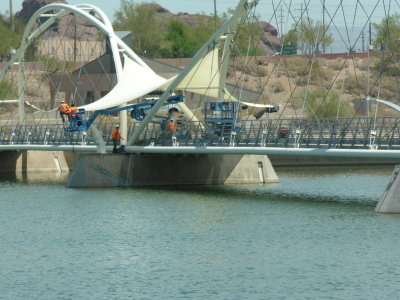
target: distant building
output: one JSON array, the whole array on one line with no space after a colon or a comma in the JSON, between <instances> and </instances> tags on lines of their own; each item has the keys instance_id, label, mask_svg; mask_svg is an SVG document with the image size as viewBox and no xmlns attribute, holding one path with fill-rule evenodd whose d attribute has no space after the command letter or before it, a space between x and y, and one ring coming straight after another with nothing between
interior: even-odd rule
<instances>
[{"instance_id":1,"label":"distant building","mask_svg":"<svg viewBox=\"0 0 400 300\"><path fill-rule=\"evenodd\" d=\"M93 60L102 55L105 51L105 42L103 41L90 40L82 41L77 41L73 38L59 37L51 37L53 38L40 39L38 47L38 54L42 56L51 57L55 57L63 61L68 61L77 62L88 61Z\"/></svg>"}]
</instances>

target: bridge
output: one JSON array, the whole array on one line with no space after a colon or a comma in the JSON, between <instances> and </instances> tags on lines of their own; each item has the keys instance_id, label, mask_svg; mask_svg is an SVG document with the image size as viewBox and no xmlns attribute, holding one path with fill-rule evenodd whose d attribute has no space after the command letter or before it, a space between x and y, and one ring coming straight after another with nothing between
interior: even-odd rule
<instances>
[{"instance_id":1,"label":"bridge","mask_svg":"<svg viewBox=\"0 0 400 300\"><path fill-rule=\"evenodd\" d=\"M265 64L249 54L253 49L250 43L254 37L249 37L248 49L239 49L235 42L236 33L257 21L255 10L258 0L240 0L235 12L209 39L183 69L172 75L162 76L149 67L150 62L136 54L123 38L118 36L104 12L92 5L77 5L53 4L40 8L28 22L20 46L0 74L1 91L0 151L30 150L110 153L112 148L111 132L116 125L120 125L125 153L186 154L287 155L366 158L400 158L400 134L399 119L400 107L390 101L378 99L383 71L366 75L368 84L365 94L360 92L358 109L349 108L349 96L344 93L350 63L356 69L355 57L349 52L343 64L338 66L331 80L324 78L322 63L317 56L319 40L312 48L312 53L303 58L308 60L303 70L290 69L284 56L274 59L272 68L260 70ZM82 127L76 126L78 120L62 123L56 108L62 101L75 104L80 115L89 118L103 112L94 122ZM243 88L251 72L268 75L258 76L257 91L250 91ZM276 88L284 73L287 78L289 91L284 95ZM169 106L169 99L178 94L183 100L167 112L162 109ZM173 118L178 126L175 132L166 130L165 122ZM217 110L222 102L235 109L225 111ZM90 24L91 32L86 32L76 24ZM383 105L393 110L388 114L378 112ZM322 110L336 117L323 117ZM310 95L316 90L322 90L316 97ZM144 109L150 95L153 102ZM395 57L388 47L384 53ZM370 23L370 15L365 19L365 24ZM347 110L347 117L341 115L343 110ZM68 27L63 29L58 24L63 24ZM110 172L102 170L103 175Z\"/></svg>"},{"instance_id":2,"label":"bridge","mask_svg":"<svg viewBox=\"0 0 400 300\"><path fill-rule=\"evenodd\" d=\"M369 95L365 96L362 107L368 111L366 115L356 112L350 117L323 118L316 116L316 111L326 106L329 89L325 91L320 106L311 111L314 117L307 116L305 110L311 100L305 99L296 113L296 117L285 116L285 110L274 114L264 114L260 119L250 118L262 110L272 106L271 100L259 102L262 97L252 103L242 99L243 76L229 91L227 84L228 61L232 59L234 34L240 20L252 16L258 1L241 0L231 18L227 20L203 46L183 70L174 77L165 79L156 74L113 30L111 23L103 12L95 6L54 4L43 7L34 14L26 27L20 47L0 74L0 79L9 91L2 99L3 110L0 126L0 150L49 150L95 152L106 152L110 150L112 128L118 123L126 140L125 152L172 153L221 153L301 155L400 158L398 117L379 116L373 112ZM156 89L163 91L153 108L145 114L141 120L128 120L128 114L123 109L117 119L114 115L96 122L90 130L80 131L66 131L67 124L62 124L55 109L61 99L69 98L67 102L75 102L87 115L98 110L121 106L134 102ZM244 115L232 116L241 122L235 125L236 130L231 130L232 124L221 123L218 134L212 127L216 125L205 122L203 107L209 100L238 102L249 108ZM182 93L187 99L177 105L182 112L176 136L172 138L154 118L169 96L176 92ZM74 26L83 20L90 23L105 37L104 42L88 37L72 37L65 31L59 32L57 27L64 19ZM400 107L388 101L376 100L395 109L396 113L400 113ZM286 103L279 103L285 109L293 100L294 88ZM66 48L73 41L76 52L73 56ZM103 66L106 59L114 64L114 68L107 69ZM98 93L106 85L108 90L103 97ZM39 46L33 56L30 48L34 44ZM194 94L201 95L200 99L194 100ZM275 59L277 68L282 61ZM311 64L316 63L309 54ZM355 58L349 52L349 59ZM312 76L310 67L308 77ZM341 110L339 101L337 111ZM96 53L101 48L104 52ZM223 54L218 54L221 47Z\"/></svg>"},{"instance_id":3,"label":"bridge","mask_svg":"<svg viewBox=\"0 0 400 300\"><path fill-rule=\"evenodd\" d=\"M295 119L273 119L248 121L241 125L238 131L232 132L222 126L222 131L230 133L222 135L218 133L214 133L201 122L180 122L174 135L162 128L157 124L150 124L140 136L137 145L125 147L125 151L129 153L141 152L148 153L222 153L251 154L273 154L286 155L390 158L400 158L400 138L399 117L389 117L369 118L361 117L359 118L329 118L317 120L313 118ZM66 131L67 125L56 124L2 126L0 133L0 150L36 150L98 152L97 140L91 131ZM103 123L98 128L107 146L109 152L113 141L110 134L117 123ZM128 128L128 134L134 132L139 122L130 122Z\"/></svg>"}]
</instances>

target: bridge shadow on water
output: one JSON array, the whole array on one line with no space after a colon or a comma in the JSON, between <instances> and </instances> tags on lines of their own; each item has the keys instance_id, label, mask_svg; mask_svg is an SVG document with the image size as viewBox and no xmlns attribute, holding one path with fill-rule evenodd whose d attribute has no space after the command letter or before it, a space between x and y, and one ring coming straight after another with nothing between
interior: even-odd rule
<instances>
[{"instance_id":1,"label":"bridge shadow on water","mask_svg":"<svg viewBox=\"0 0 400 300\"><path fill-rule=\"evenodd\" d=\"M202 186L187 186L157 187L157 189L169 193L174 193L178 192L184 199L184 194L197 194L201 200L206 201L209 199L219 199L222 201L265 201L271 203L275 202L298 203L319 203L326 205L330 203L334 205L340 204L362 206L375 206L387 185L391 174L393 170L393 166L353 166L349 167L295 167L276 168L277 173L280 178L280 183L274 184L249 184Z\"/></svg>"},{"instance_id":2,"label":"bridge shadow on water","mask_svg":"<svg viewBox=\"0 0 400 300\"><path fill-rule=\"evenodd\" d=\"M257 184L203 185L165 186L116 188L118 194L127 196L136 192L156 195L162 199L178 199L179 202L189 198L196 201L205 202L210 201L223 203L252 202L271 204L276 203L297 204L302 203L303 205L309 203L314 205L318 203L325 205L330 204L335 205L340 204L362 206L375 206L387 185L393 170L393 166L353 166L345 167L285 167L275 168L281 183L271 184ZM0 187L17 184L38 185L58 185L62 186L67 182L68 173L32 173L26 174L0 173ZM73 189L86 191L99 189Z\"/></svg>"},{"instance_id":3,"label":"bridge shadow on water","mask_svg":"<svg viewBox=\"0 0 400 300\"><path fill-rule=\"evenodd\" d=\"M255 184L253 185L238 185L232 186L228 185L220 186L214 186L200 187L196 186L174 187L161 187L159 188L165 191L169 191L193 194L191 193L196 193L202 196L203 200L219 198L223 201L242 202L262 201L271 203L276 202L297 203L302 202L303 204L307 202L315 204L315 203L334 204L350 204L366 206L375 206L378 200L376 197L366 198L355 196L354 197L350 196L345 197L341 195L334 195L319 193L314 193L311 191L302 191L304 192L292 191L287 192L282 188L278 188L279 184L267 184L259 185Z\"/></svg>"}]
</instances>

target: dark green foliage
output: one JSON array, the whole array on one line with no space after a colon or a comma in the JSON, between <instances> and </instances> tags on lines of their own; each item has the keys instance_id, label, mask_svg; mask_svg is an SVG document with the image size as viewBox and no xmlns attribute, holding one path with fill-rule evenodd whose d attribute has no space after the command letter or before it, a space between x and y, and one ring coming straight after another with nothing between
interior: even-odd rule
<instances>
[{"instance_id":1,"label":"dark green foliage","mask_svg":"<svg viewBox=\"0 0 400 300\"><path fill-rule=\"evenodd\" d=\"M282 40L285 45L289 44L294 45L298 45L298 48L303 50L304 53L311 54L314 52L319 52L321 48L329 46L333 43L333 35L327 32L327 28L322 25L320 21L315 21L308 18L296 26L289 30L287 34L282 37Z\"/></svg>"},{"instance_id":2,"label":"dark green foliage","mask_svg":"<svg viewBox=\"0 0 400 300\"><path fill-rule=\"evenodd\" d=\"M19 46L22 34L21 33L23 28L17 20L14 33L10 27L11 27L8 21L4 16L0 15L0 61L8 60L11 54L10 53L10 49L17 49Z\"/></svg>"},{"instance_id":3,"label":"dark green foliage","mask_svg":"<svg viewBox=\"0 0 400 300\"><path fill-rule=\"evenodd\" d=\"M166 35L166 39L170 45L170 57L189 57L193 56L201 45L198 40L196 40L190 27L186 24L182 22L176 20L172 20L169 25L169 27Z\"/></svg>"},{"instance_id":4,"label":"dark green foliage","mask_svg":"<svg viewBox=\"0 0 400 300\"><path fill-rule=\"evenodd\" d=\"M165 27L162 21L157 16L156 11L154 6L144 2L136 4L131 0L121 0L121 8L115 12L114 17L115 17L114 28L116 30L126 30L132 32L133 48L138 54L150 57L160 57L160 53L164 50L165 46L164 29Z\"/></svg>"},{"instance_id":5,"label":"dark green foliage","mask_svg":"<svg viewBox=\"0 0 400 300\"><path fill-rule=\"evenodd\" d=\"M298 33L296 29L290 29L287 33L282 36L281 40L282 44L287 45L297 45L298 43Z\"/></svg>"},{"instance_id":6,"label":"dark green foliage","mask_svg":"<svg viewBox=\"0 0 400 300\"><path fill-rule=\"evenodd\" d=\"M8 81L3 79L0 83L0 99L3 100L11 100L17 98L18 98L18 91L17 87Z\"/></svg>"},{"instance_id":7,"label":"dark green foliage","mask_svg":"<svg viewBox=\"0 0 400 300\"><path fill-rule=\"evenodd\" d=\"M373 24L374 28L376 32L376 38L373 43L375 49L382 51L379 61L374 65L374 69L377 73L393 76L400 76L400 72L398 66L398 61L400 57L400 14L396 13L392 15L382 19L381 24Z\"/></svg>"},{"instance_id":8,"label":"dark green foliage","mask_svg":"<svg viewBox=\"0 0 400 300\"><path fill-rule=\"evenodd\" d=\"M147 57L158 58L192 57L200 48L212 35L218 27L222 24L227 17L226 13L221 17L217 17L217 25L214 17L198 16L195 25L190 26L185 22L174 19L172 20L162 14L157 14L157 5L153 2L147 2L135 3L134 0L121 0L121 8L115 12L115 17L114 28L117 30L126 30L132 32L133 43L132 48L138 53ZM258 23L243 23L240 27L235 38L235 50L237 55L264 55L263 51L258 47L258 43L261 30ZM249 38L250 34L254 34L254 38Z\"/></svg>"}]
</instances>

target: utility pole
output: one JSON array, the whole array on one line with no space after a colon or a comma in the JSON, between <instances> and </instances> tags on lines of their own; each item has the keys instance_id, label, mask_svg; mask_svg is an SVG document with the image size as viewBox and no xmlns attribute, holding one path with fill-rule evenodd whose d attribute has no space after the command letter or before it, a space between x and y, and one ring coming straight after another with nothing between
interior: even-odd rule
<instances>
[{"instance_id":1,"label":"utility pole","mask_svg":"<svg viewBox=\"0 0 400 300\"><path fill-rule=\"evenodd\" d=\"M372 24L370 21L369 26L369 51L372 50Z\"/></svg>"},{"instance_id":2,"label":"utility pole","mask_svg":"<svg viewBox=\"0 0 400 300\"><path fill-rule=\"evenodd\" d=\"M323 0L323 14L322 19L323 27L324 35L326 34L325 25L325 0ZM325 54L326 50L324 42L322 45L323 49L323 54Z\"/></svg>"},{"instance_id":3,"label":"utility pole","mask_svg":"<svg viewBox=\"0 0 400 300\"><path fill-rule=\"evenodd\" d=\"M281 8L280 20L281 18L280 22L281 26L281 30L280 35L282 39L283 33L283 8L282 4L280 8Z\"/></svg>"},{"instance_id":4,"label":"utility pole","mask_svg":"<svg viewBox=\"0 0 400 300\"><path fill-rule=\"evenodd\" d=\"M365 52L365 32L363 31L361 36L362 46L362 52Z\"/></svg>"},{"instance_id":5,"label":"utility pole","mask_svg":"<svg viewBox=\"0 0 400 300\"><path fill-rule=\"evenodd\" d=\"M302 28L303 22L304 12L303 7L303 3L301 3L300 12L300 28ZM298 46L301 50L303 55L305 53L304 49L303 45L304 46L302 42L297 39L297 44L298 42L297 48Z\"/></svg>"},{"instance_id":6,"label":"utility pole","mask_svg":"<svg viewBox=\"0 0 400 300\"><path fill-rule=\"evenodd\" d=\"M217 29L217 11L216 4L216 0L214 0L214 16L215 30Z\"/></svg>"},{"instance_id":7,"label":"utility pole","mask_svg":"<svg viewBox=\"0 0 400 300\"><path fill-rule=\"evenodd\" d=\"M283 35L283 7L281 4L280 9L280 15L277 15L277 18L280 18L280 21L277 21L281 24L279 25L278 23L278 33L281 39Z\"/></svg>"},{"instance_id":8,"label":"utility pole","mask_svg":"<svg viewBox=\"0 0 400 300\"><path fill-rule=\"evenodd\" d=\"M14 21L13 8L13 0L10 0L9 2L10 18L11 29L14 33L15 29Z\"/></svg>"},{"instance_id":9,"label":"utility pole","mask_svg":"<svg viewBox=\"0 0 400 300\"><path fill-rule=\"evenodd\" d=\"M303 21L303 12L304 14L303 7L303 3L301 3L300 14L300 22L302 25Z\"/></svg>"},{"instance_id":10,"label":"utility pole","mask_svg":"<svg viewBox=\"0 0 400 300\"><path fill-rule=\"evenodd\" d=\"M77 58L77 29L76 18L77 18L75 14L74 16L74 44L73 48L74 47L73 51L74 63L76 62Z\"/></svg>"}]
</instances>

